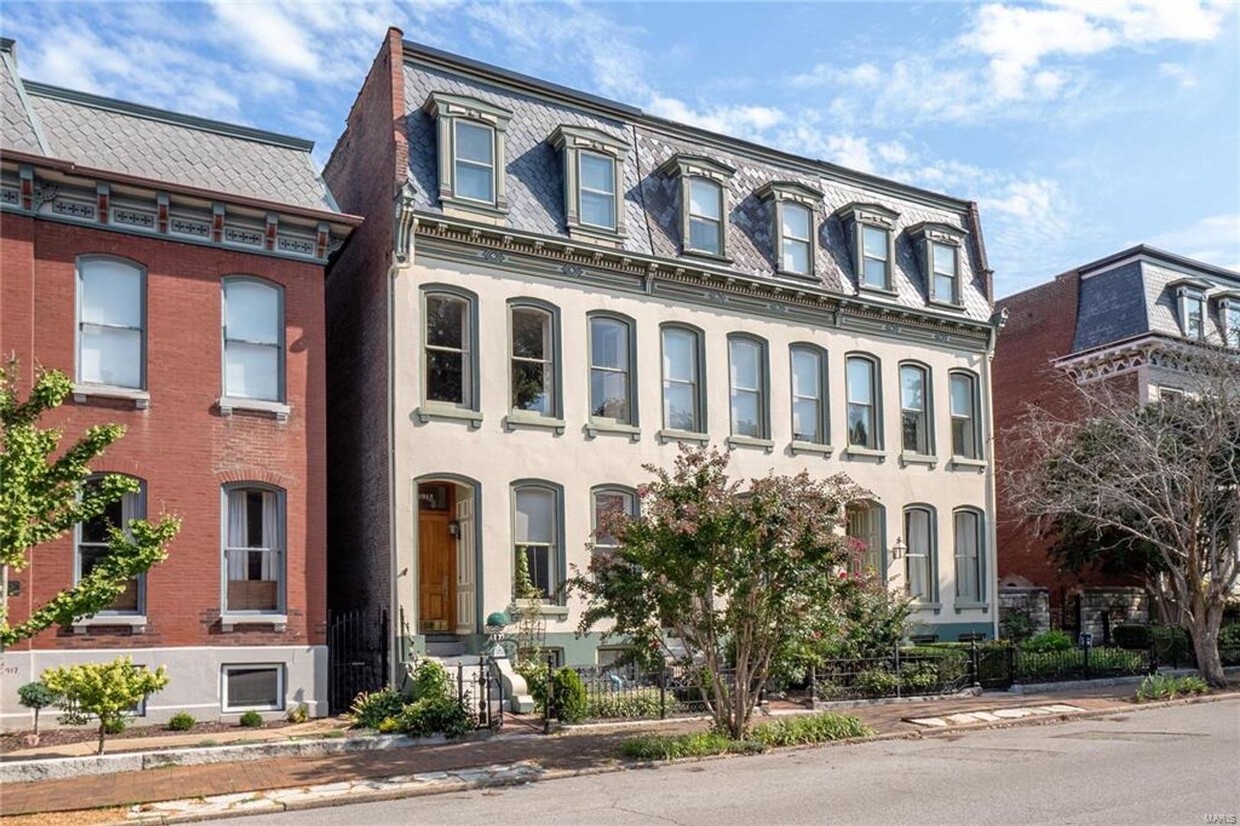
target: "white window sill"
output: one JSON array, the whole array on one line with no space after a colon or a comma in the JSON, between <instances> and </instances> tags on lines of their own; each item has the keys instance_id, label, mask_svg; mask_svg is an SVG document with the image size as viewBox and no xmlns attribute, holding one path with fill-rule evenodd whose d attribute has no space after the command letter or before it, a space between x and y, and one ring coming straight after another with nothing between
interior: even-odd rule
<instances>
[{"instance_id":1,"label":"white window sill","mask_svg":"<svg viewBox=\"0 0 1240 826\"><path fill-rule=\"evenodd\" d=\"M928 306L952 311L959 312L965 309L962 303L951 301L947 301L931 298L927 302Z\"/></svg>"},{"instance_id":2,"label":"white window sill","mask_svg":"<svg viewBox=\"0 0 1240 826\"><path fill-rule=\"evenodd\" d=\"M588 437L595 438L601 434L620 434L627 435L632 442L640 441L641 433L640 428L635 426L606 421L592 420L587 423L585 430Z\"/></svg>"},{"instance_id":3,"label":"white window sill","mask_svg":"<svg viewBox=\"0 0 1240 826\"><path fill-rule=\"evenodd\" d=\"M819 454L828 457L834 452L834 447L829 444L823 444L794 440L789 444L789 449L792 454L805 453Z\"/></svg>"},{"instance_id":4,"label":"white window sill","mask_svg":"<svg viewBox=\"0 0 1240 826\"><path fill-rule=\"evenodd\" d=\"M940 614L943 605L939 602L916 602L916 601L911 604L912 610L920 612L931 611L935 614Z\"/></svg>"},{"instance_id":5,"label":"white window sill","mask_svg":"<svg viewBox=\"0 0 1240 826\"><path fill-rule=\"evenodd\" d=\"M863 293L890 298L898 298L899 294L895 289L864 283L859 283L857 287L859 293Z\"/></svg>"},{"instance_id":6,"label":"white window sill","mask_svg":"<svg viewBox=\"0 0 1240 826\"><path fill-rule=\"evenodd\" d=\"M563 435L566 426L563 419L518 411L512 411L505 418L503 422L505 430L510 431L522 427L553 430L556 435Z\"/></svg>"},{"instance_id":7,"label":"white window sill","mask_svg":"<svg viewBox=\"0 0 1240 826\"><path fill-rule=\"evenodd\" d=\"M536 609L541 616L557 619L568 619L569 610L567 606L551 602L536 600L514 600L512 607L515 610L527 609L532 608Z\"/></svg>"},{"instance_id":8,"label":"white window sill","mask_svg":"<svg viewBox=\"0 0 1240 826\"><path fill-rule=\"evenodd\" d=\"M481 215L496 218L503 217L508 214L508 210L493 202L482 201L453 195L441 195L441 206L446 214L450 214L462 212L466 214L459 216L468 218L473 215Z\"/></svg>"},{"instance_id":9,"label":"white window sill","mask_svg":"<svg viewBox=\"0 0 1240 826\"><path fill-rule=\"evenodd\" d=\"M902 465L919 464L933 467L937 465L939 460L937 456L929 454L921 454L905 451L900 454L900 461Z\"/></svg>"},{"instance_id":10,"label":"white window sill","mask_svg":"<svg viewBox=\"0 0 1240 826\"><path fill-rule=\"evenodd\" d=\"M710 439L709 435L705 433L685 431L674 429L662 429L656 432L657 438L664 443L675 441L682 442L691 442L704 445L709 443Z\"/></svg>"},{"instance_id":11,"label":"white window sill","mask_svg":"<svg viewBox=\"0 0 1240 826\"><path fill-rule=\"evenodd\" d=\"M623 231L612 228L595 226L578 222L567 227L570 238L590 243L601 242L613 247L618 246L626 236Z\"/></svg>"},{"instance_id":12,"label":"white window sill","mask_svg":"<svg viewBox=\"0 0 1240 826\"><path fill-rule=\"evenodd\" d=\"M764 450L767 453L772 453L774 449L774 443L772 440L741 435L733 435L728 437L726 443L729 449L744 448L756 448Z\"/></svg>"},{"instance_id":13,"label":"white window sill","mask_svg":"<svg viewBox=\"0 0 1240 826\"><path fill-rule=\"evenodd\" d=\"M236 412L268 414L280 422L286 422L289 418L291 407L285 403L274 401L222 396L216 401L221 416L229 416Z\"/></svg>"},{"instance_id":14,"label":"white window sill","mask_svg":"<svg viewBox=\"0 0 1240 826\"><path fill-rule=\"evenodd\" d=\"M860 446L848 445L842 452L845 457L852 459L874 460L882 464L886 460L886 455L885 451Z\"/></svg>"},{"instance_id":15,"label":"white window sill","mask_svg":"<svg viewBox=\"0 0 1240 826\"><path fill-rule=\"evenodd\" d=\"M236 626L270 626L274 632L284 632L287 627L287 615L283 614L222 614L220 618L221 631L230 632L235 630Z\"/></svg>"},{"instance_id":16,"label":"white window sill","mask_svg":"<svg viewBox=\"0 0 1240 826\"><path fill-rule=\"evenodd\" d=\"M133 634L140 634L145 632L148 618L144 615L124 614L109 615L105 614L76 619L71 625L75 634L85 633L88 629L98 627L128 627Z\"/></svg>"},{"instance_id":17,"label":"white window sill","mask_svg":"<svg viewBox=\"0 0 1240 826\"><path fill-rule=\"evenodd\" d=\"M93 398L125 400L131 401L136 409L148 409L150 401L150 394L146 390L105 385L89 384L74 384L73 389L73 400L78 403L84 403Z\"/></svg>"},{"instance_id":18,"label":"white window sill","mask_svg":"<svg viewBox=\"0 0 1240 826\"><path fill-rule=\"evenodd\" d=\"M415 409L414 414L421 423L425 424L434 419L464 421L468 423L471 429L476 429L480 427L483 420L482 412L451 406L440 406L432 404L425 404Z\"/></svg>"},{"instance_id":19,"label":"white window sill","mask_svg":"<svg viewBox=\"0 0 1240 826\"><path fill-rule=\"evenodd\" d=\"M956 601L953 606L956 614L958 614L964 611L980 611L984 614L989 612L989 603L968 601Z\"/></svg>"},{"instance_id":20,"label":"white window sill","mask_svg":"<svg viewBox=\"0 0 1240 826\"><path fill-rule=\"evenodd\" d=\"M953 455L949 461L949 466L976 469L985 469L988 465L987 461L957 456Z\"/></svg>"}]
</instances>

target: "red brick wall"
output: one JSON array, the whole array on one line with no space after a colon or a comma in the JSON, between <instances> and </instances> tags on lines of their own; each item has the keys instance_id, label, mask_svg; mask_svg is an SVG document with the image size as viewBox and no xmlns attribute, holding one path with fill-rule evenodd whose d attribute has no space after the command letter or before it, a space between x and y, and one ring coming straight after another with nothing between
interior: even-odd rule
<instances>
[{"instance_id":1,"label":"red brick wall","mask_svg":"<svg viewBox=\"0 0 1240 826\"><path fill-rule=\"evenodd\" d=\"M346 127L323 173L342 210L366 218L330 269L327 284L328 354L330 385L328 398L330 521L330 604L340 608L388 605L390 582L389 440L388 353L388 283L394 243L394 200L407 175L408 158L405 131L402 37L400 30L390 29L350 112Z\"/></svg>"},{"instance_id":2,"label":"red brick wall","mask_svg":"<svg viewBox=\"0 0 1240 826\"><path fill-rule=\"evenodd\" d=\"M997 492L997 559L1000 587L1008 577L1020 577L1037 586L1049 587L1053 616L1062 607L1067 593L1078 585L1133 584L1128 580L1117 581L1089 571L1080 575L1060 575L1048 554L1049 543L1038 537L1034 525L1021 519L1011 501L1005 480L1012 458L1011 441L1017 434L1020 418L1032 404L1062 415L1069 414L1073 393L1063 373L1050 365L1051 361L1071 352L1076 327L1080 278L1074 271L1049 282L997 302L997 307L1006 308L1009 314L1005 328L998 336L993 367L994 394L993 407L996 428Z\"/></svg>"},{"instance_id":3,"label":"red brick wall","mask_svg":"<svg viewBox=\"0 0 1240 826\"><path fill-rule=\"evenodd\" d=\"M147 574L147 632L132 636L112 628L79 635L50 628L37 638L33 647L125 647L167 645L323 644L326 633L325 346L322 267L315 265L6 215L0 230L0 298L0 351L18 356L27 385L33 363L74 374L75 365L75 257L84 254L120 255L147 269L147 384L151 406L143 411L118 401L68 402L45 421L62 429L66 445L91 425L109 422L125 424L128 432L91 467L135 475L146 481L148 515L178 514L183 524L166 561ZM222 634L218 621L221 603L221 484L252 479L277 485L286 491L287 631L242 630ZM221 391L221 278L233 274L252 274L284 287L286 334L286 395L292 411L287 422L241 413L222 418L214 408ZM19 621L74 581L72 535L34 549L32 566L10 577L21 584L21 597L9 601L11 621Z\"/></svg>"}]
</instances>

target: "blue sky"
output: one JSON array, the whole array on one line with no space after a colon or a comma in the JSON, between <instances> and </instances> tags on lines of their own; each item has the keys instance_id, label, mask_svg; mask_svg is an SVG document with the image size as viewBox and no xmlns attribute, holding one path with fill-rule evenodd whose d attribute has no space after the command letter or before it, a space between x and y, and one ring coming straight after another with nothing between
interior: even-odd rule
<instances>
[{"instance_id":1,"label":"blue sky","mask_svg":"<svg viewBox=\"0 0 1240 826\"><path fill-rule=\"evenodd\" d=\"M423 2L233 2L142 4L6 0L0 13L0 31L18 41L21 72L28 78L312 138L320 163L327 157L387 25L399 25L408 38L643 107L650 112L977 201L1001 296L1137 242L1146 242L1227 267L1240 268L1240 16L1231 0L1050 0L1040 3L602 4Z\"/></svg>"}]
</instances>

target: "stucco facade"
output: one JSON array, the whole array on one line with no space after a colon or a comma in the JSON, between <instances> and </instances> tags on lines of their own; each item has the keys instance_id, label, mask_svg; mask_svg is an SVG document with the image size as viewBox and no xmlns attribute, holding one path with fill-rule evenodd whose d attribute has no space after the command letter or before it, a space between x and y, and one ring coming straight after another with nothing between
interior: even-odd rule
<instances>
[{"instance_id":1,"label":"stucco facade","mask_svg":"<svg viewBox=\"0 0 1240 826\"><path fill-rule=\"evenodd\" d=\"M517 545L539 544L513 491L526 485L551 493L556 511L551 529L551 585L588 564L597 489L632 490L649 477L642 464L670 465L682 441L728 449L738 478L780 473L849 474L880 507L871 533L874 559L893 589L908 582L905 508L929 514L929 581L915 616L916 633L953 641L964 634L995 635L994 521L989 357L993 338L989 277L973 205L647 117L636 110L406 43L392 30L377 59L324 174L345 211L367 211L367 224L392 228L383 272L372 250L352 249L328 274L329 366L347 363L354 396L329 416L329 429L349 444L376 402L387 410L388 456L328 453L333 472L350 485L333 488L333 570L353 569L332 582L335 605L387 599L400 623L393 632L406 649L453 638L469 650L481 645L484 617L511 606ZM485 118L505 135L493 200L485 209L445 194L445 112ZM616 220L607 232L581 227L574 176L566 176L565 124L585 131L616 156ZM628 399L623 422L601 418L593 405L590 319L599 314L623 320L628 332ZM699 410L690 434L667 420L665 330L670 326L697 334ZM724 204L723 255L690 252L676 177L716 175ZM825 426L809 444L793 437L791 346L812 344L823 357ZM513 307L532 308L543 317L542 375L553 376L531 413L515 388ZM758 343L762 421L748 434L734 426L730 335ZM780 196L807 209L813 226L809 271L783 272L770 224ZM865 445L849 435L845 359L866 355L876 373L876 431ZM438 332L428 332L428 297L461 302L465 331L453 333L453 402L437 401ZM861 283L853 241L858 211L890 233L890 283L879 289ZM595 663L597 638L576 638L579 604L546 604L544 646L562 651L566 662ZM926 380L928 438L918 453L902 443L900 365L921 366ZM952 370L971 381L977 446L954 453L949 392ZM957 598L955 512L976 514L978 555L970 598ZM956 244L953 298L934 300L925 256L931 241ZM386 515L387 548L357 548L356 535L378 531L358 514ZM385 186L361 180L356 158L397 173ZM427 511L443 513L452 541L442 551ZM445 571L426 563L430 543L452 558ZM450 608L428 612L427 602L443 599ZM427 576L445 577L443 586L428 588ZM400 112L385 110L386 101L403 101ZM366 484L381 473L384 491ZM380 364L359 356L385 352ZM361 320L385 318L384 330Z\"/></svg>"}]
</instances>

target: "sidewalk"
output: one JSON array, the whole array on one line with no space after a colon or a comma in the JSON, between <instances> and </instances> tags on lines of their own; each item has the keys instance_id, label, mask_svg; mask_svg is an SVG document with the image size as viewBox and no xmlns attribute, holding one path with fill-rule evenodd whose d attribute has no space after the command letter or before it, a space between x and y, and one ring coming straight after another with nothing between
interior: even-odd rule
<instances>
[{"instance_id":1,"label":"sidewalk","mask_svg":"<svg viewBox=\"0 0 1240 826\"><path fill-rule=\"evenodd\" d=\"M599 727L571 730L557 736L530 735L526 726L507 726L507 732L486 741L309 757L272 759L260 762L193 766L8 785L0 794L0 814L9 815L121 807L138 803L275 789L283 789L374 778L453 772L514 763L538 766L542 772L604 770L620 765L618 750L622 742L642 732L679 733L704 729L707 724L700 720L658 724ZM926 727L906 722L905 718L941 717L964 712L1066 703L1086 711L1136 709L1125 701L1132 697L1134 686L1112 686L1064 693L1010 695L1003 693L920 702L907 702L839 710L857 716L881 734L921 736ZM111 818L98 811L92 823L119 819L114 809ZM57 821L43 817L29 822L52 823Z\"/></svg>"}]
</instances>

